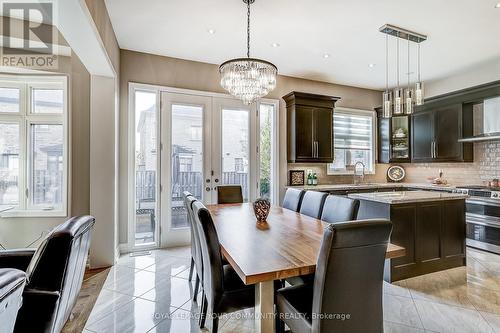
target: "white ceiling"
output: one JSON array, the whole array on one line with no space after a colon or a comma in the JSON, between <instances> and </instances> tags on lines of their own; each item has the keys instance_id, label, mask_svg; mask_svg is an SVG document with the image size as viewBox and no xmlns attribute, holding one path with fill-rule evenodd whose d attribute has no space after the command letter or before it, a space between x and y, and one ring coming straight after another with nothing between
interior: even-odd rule
<instances>
[{"instance_id":1,"label":"white ceiling","mask_svg":"<svg viewBox=\"0 0 500 333\"><path fill-rule=\"evenodd\" d=\"M385 88L385 36L378 31L379 27L387 23L428 35L429 39L421 44L422 62L422 78L427 81L442 78L454 73L463 71L500 57L500 9L494 9L499 0L272 0L256 0L252 6L251 27L251 56L268 60L277 65L280 74L356 86L380 89ZM217 64L229 59L246 55L246 7L242 0L105 0L121 48L143 52ZM396 39L390 39L390 86L396 85L395 63ZM401 42L402 67L400 80L406 83L406 42ZM416 47L412 45L411 72L416 72ZM209 34L208 29L215 29L215 34ZM272 47L272 43L280 43L279 47ZM322 57L326 53L330 54L329 58ZM372 69L368 64L376 64Z\"/></svg>"}]
</instances>

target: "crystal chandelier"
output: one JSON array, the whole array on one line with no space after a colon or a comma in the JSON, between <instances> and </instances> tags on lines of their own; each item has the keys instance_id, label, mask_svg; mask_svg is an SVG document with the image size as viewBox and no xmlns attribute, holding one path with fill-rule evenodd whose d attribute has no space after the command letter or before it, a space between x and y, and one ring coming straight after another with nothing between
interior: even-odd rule
<instances>
[{"instance_id":1,"label":"crystal chandelier","mask_svg":"<svg viewBox=\"0 0 500 333\"><path fill-rule=\"evenodd\" d=\"M247 57L228 60L220 65L219 70L221 78L220 85L232 95L243 101L247 105L251 104L259 98L264 96L276 88L277 68L274 64L267 61L250 57L250 5L256 0L242 0L247 6Z\"/></svg>"},{"instance_id":2,"label":"crystal chandelier","mask_svg":"<svg viewBox=\"0 0 500 333\"><path fill-rule=\"evenodd\" d=\"M383 112L382 114L384 118L389 118L393 115L412 114L414 110L414 105L424 105L423 83L420 76L420 43L426 40L427 36L406 30L392 25L386 24L378 30L386 35L386 88L383 94ZM388 83L388 35L395 37L397 42L397 86L391 93ZM408 50L408 69L407 67L408 83L407 88L403 89L400 85L400 52L399 39L406 39ZM415 89L411 89L410 84L410 42L415 42L418 46L418 79L415 85Z\"/></svg>"}]
</instances>

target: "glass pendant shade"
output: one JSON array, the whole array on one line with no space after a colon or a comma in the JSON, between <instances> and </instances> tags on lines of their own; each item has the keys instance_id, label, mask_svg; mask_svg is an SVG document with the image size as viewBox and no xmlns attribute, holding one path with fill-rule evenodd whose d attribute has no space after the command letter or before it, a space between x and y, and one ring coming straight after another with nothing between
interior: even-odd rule
<instances>
[{"instance_id":1,"label":"glass pendant shade","mask_svg":"<svg viewBox=\"0 0 500 333\"><path fill-rule=\"evenodd\" d=\"M232 95L240 99L247 105L251 104L259 98L266 95L276 87L277 73L277 67L273 64L263 60L252 58L240 58L227 61L220 65L219 70L221 78L220 85Z\"/></svg>"},{"instance_id":2,"label":"glass pendant shade","mask_svg":"<svg viewBox=\"0 0 500 333\"><path fill-rule=\"evenodd\" d=\"M406 114L412 114L413 112L413 90L411 89L405 89L405 101L404 110Z\"/></svg>"},{"instance_id":3,"label":"glass pendant shade","mask_svg":"<svg viewBox=\"0 0 500 333\"><path fill-rule=\"evenodd\" d=\"M390 118L392 115L392 95L391 91L385 91L383 94L383 118Z\"/></svg>"},{"instance_id":4,"label":"glass pendant shade","mask_svg":"<svg viewBox=\"0 0 500 333\"><path fill-rule=\"evenodd\" d=\"M416 82L415 87L415 104L420 106L424 104L424 92L423 83L421 82Z\"/></svg>"},{"instance_id":5,"label":"glass pendant shade","mask_svg":"<svg viewBox=\"0 0 500 333\"><path fill-rule=\"evenodd\" d=\"M398 88L394 89L394 97L393 114L398 115L404 114L403 113L403 108L404 110L403 101L403 89L401 88Z\"/></svg>"}]
</instances>

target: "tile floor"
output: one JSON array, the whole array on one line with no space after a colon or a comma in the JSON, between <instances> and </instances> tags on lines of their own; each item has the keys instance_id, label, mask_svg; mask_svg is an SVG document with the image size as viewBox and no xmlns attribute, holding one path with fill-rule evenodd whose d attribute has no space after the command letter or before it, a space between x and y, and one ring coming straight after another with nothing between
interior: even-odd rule
<instances>
[{"instance_id":1,"label":"tile floor","mask_svg":"<svg viewBox=\"0 0 500 333\"><path fill-rule=\"evenodd\" d=\"M500 256L471 249L467 249L467 266L400 281L394 284L384 284L384 313L385 333L437 332L500 332ZM86 325L84 332L89 333L162 332L201 332L197 326L197 315L199 311L197 304L190 301L194 288L194 282L188 282L190 247L153 251L151 255L138 257L122 256L117 265L112 268ZM229 332L248 333L253 332L254 320L249 318L253 310L244 310L229 318L220 319L219 332Z\"/></svg>"}]
</instances>

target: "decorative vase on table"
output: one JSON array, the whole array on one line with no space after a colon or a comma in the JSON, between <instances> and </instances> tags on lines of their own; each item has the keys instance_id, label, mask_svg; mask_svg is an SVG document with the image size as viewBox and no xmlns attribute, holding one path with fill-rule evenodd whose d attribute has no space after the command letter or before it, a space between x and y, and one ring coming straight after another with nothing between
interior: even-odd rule
<instances>
[{"instance_id":1,"label":"decorative vase on table","mask_svg":"<svg viewBox=\"0 0 500 333\"><path fill-rule=\"evenodd\" d=\"M254 213L257 219L257 224L262 223L267 223L267 218L269 214L271 205L269 200L261 198L258 198L253 204Z\"/></svg>"}]
</instances>

